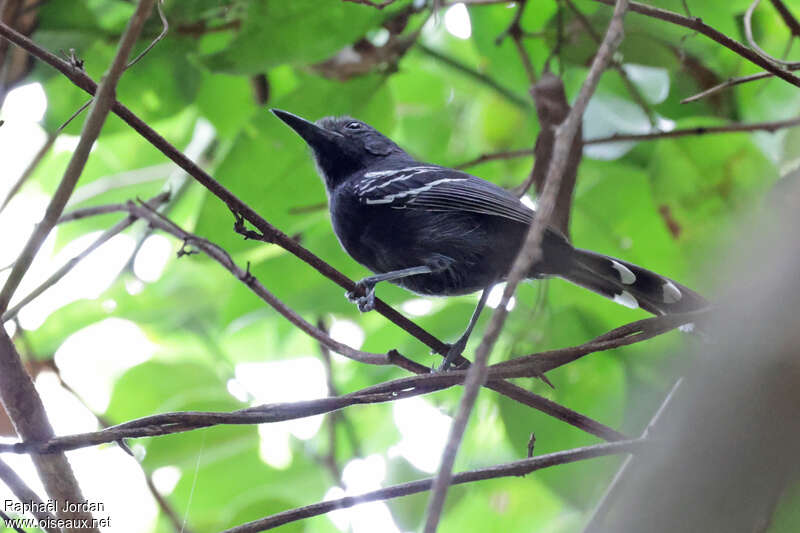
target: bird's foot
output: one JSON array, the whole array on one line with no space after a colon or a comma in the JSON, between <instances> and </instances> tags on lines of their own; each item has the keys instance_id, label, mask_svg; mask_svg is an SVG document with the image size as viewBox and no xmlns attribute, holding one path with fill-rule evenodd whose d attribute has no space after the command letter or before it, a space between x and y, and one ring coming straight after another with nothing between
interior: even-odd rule
<instances>
[{"instance_id":1,"label":"bird's foot","mask_svg":"<svg viewBox=\"0 0 800 533\"><path fill-rule=\"evenodd\" d=\"M447 371L456 361L461 355L466 345L466 340L461 340L461 339L454 344L450 344L448 350L442 363L436 371L441 372ZM466 362L465 360L461 360L453 369L460 369Z\"/></svg>"},{"instance_id":2,"label":"bird's foot","mask_svg":"<svg viewBox=\"0 0 800 533\"><path fill-rule=\"evenodd\" d=\"M356 282L356 290L346 292L346 296L351 302L355 303L361 312L367 312L373 310L375 306L375 284L363 281ZM357 293L363 292L363 297Z\"/></svg>"}]
</instances>

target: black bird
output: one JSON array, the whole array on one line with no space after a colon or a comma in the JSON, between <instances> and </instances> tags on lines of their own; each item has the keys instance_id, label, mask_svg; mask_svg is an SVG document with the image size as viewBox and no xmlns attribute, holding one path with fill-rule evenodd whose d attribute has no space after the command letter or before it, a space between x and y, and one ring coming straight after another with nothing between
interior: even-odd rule
<instances>
[{"instance_id":1,"label":"black bird","mask_svg":"<svg viewBox=\"0 0 800 533\"><path fill-rule=\"evenodd\" d=\"M459 295L482 290L482 295L465 332L449 351L441 368L446 369L463 350L493 285L504 280L518 252L535 212L506 190L487 181L457 170L417 161L391 140L364 122L348 117L325 117L314 123L285 111L273 109L273 113L299 134L310 147L326 189L333 228L340 243L348 254L375 274L357 282L366 296L347 295L364 313L374 307L374 286L381 281L390 281L418 294L442 296ZM594 252L574 248L563 234L555 228L547 228L543 237L541 258L528 273L528 278L560 277L631 308L639 307L656 315L693 311L708 306L704 298L681 284L633 264Z\"/></svg>"}]
</instances>

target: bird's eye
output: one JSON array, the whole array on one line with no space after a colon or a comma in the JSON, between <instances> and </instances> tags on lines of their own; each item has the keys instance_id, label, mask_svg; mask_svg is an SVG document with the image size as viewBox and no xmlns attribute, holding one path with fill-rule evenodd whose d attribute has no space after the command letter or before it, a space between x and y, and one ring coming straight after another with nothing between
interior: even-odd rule
<instances>
[{"instance_id":1,"label":"bird's eye","mask_svg":"<svg viewBox=\"0 0 800 533\"><path fill-rule=\"evenodd\" d=\"M347 123L345 126L346 129L351 130L359 130L362 128L362 124L359 122L354 121Z\"/></svg>"}]
</instances>

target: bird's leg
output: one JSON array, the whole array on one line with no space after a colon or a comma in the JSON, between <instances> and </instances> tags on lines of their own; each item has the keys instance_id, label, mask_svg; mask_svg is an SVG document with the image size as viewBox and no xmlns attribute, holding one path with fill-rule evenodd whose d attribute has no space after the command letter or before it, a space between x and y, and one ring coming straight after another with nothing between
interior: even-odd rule
<instances>
[{"instance_id":1,"label":"bird's leg","mask_svg":"<svg viewBox=\"0 0 800 533\"><path fill-rule=\"evenodd\" d=\"M366 312L374 309L374 305L375 297L374 292L375 286L378 282L394 280L414 275L432 273L439 270L429 266L423 265L384 273L366 277L357 282L355 291L349 291L345 294L348 299L356 304L361 312ZM365 291L365 296L359 296L356 294L360 288Z\"/></svg>"},{"instance_id":2,"label":"bird's leg","mask_svg":"<svg viewBox=\"0 0 800 533\"><path fill-rule=\"evenodd\" d=\"M492 285L483 290L478 303L473 313L466 329L457 341L451 345L442 364L438 370L443 371L448 370L453 361L461 355L482 311L485 306Z\"/></svg>"}]
</instances>

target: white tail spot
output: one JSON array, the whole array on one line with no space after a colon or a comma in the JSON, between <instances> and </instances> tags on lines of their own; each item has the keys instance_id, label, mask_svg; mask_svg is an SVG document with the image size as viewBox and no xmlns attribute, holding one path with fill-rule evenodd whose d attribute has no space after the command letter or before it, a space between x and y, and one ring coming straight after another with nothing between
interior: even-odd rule
<instances>
[{"instance_id":1,"label":"white tail spot","mask_svg":"<svg viewBox=\"0 0 800 533\"><path fill-rule=\"evenodd\" d=\"M639 306L637 301L633 295L626 291L622 291L621 293L614 296L613 300L617 303L624 306L629 308L634 309L638 308Z\"/></svg>"},{"instance_id":2,"label":"white tail spot","mask_svg":"<svg viewBox=\"0 0 800 533\"><path fill-rule=\"evenodd\" d=\"M612 266L619 274L622 283L626 285L630 285L636 282L636 275L632 271L622 264L614 260L611 260Z\"/></svg>"},{"instance_id":3,"label":"white tail spot","mask_svg":"<svg viewBox=\"0 0 800 533\"><path fill-rule=\"evenodd\" d=\"M665 281L662 287L663 293L663 298L664 302L670 304L678 302L682 297L682 293L673 283L669 281Z\"/></svg>"}]
</instances>

